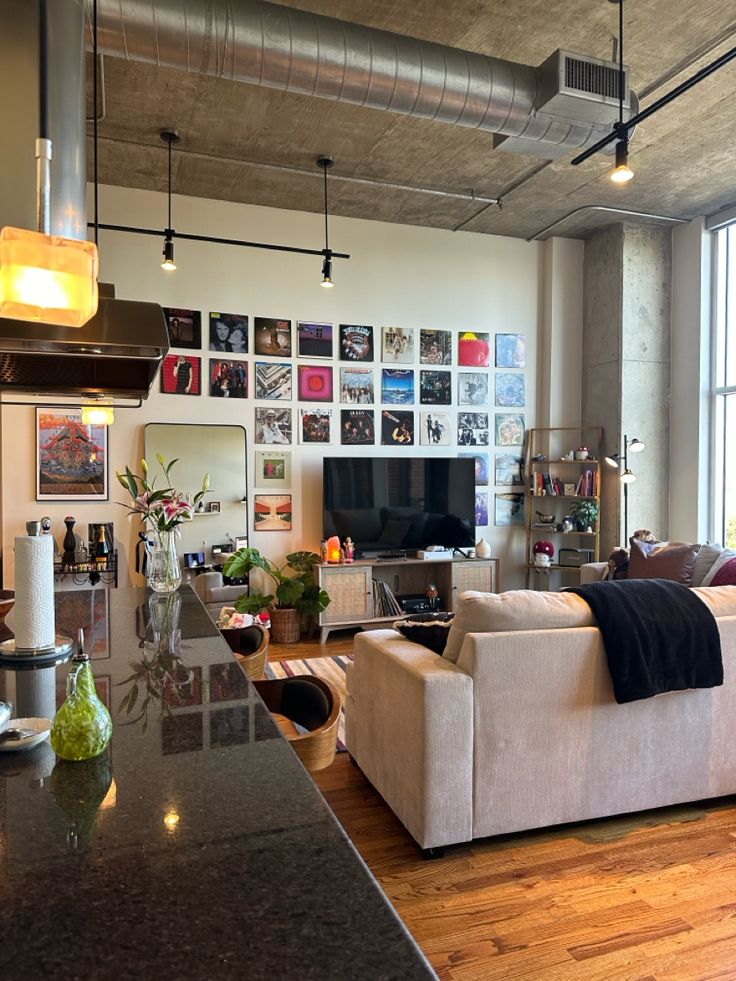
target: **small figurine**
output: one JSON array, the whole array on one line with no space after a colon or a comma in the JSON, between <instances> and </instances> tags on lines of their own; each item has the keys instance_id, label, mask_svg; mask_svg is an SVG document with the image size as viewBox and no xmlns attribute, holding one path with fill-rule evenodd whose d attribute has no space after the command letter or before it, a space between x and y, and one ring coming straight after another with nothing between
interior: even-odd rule
<instances>
[{"instance_id":1,"label":"small figurine","mask_svg":"<svg viewBox=\"0 0 736 981\"><path fill-rule=\"evenodd\" d=\"M347 537L343 543L344 553L344 560L346 564L350 564L354 562L355 546L350 537Z\"/></svg>"}]
</instances>

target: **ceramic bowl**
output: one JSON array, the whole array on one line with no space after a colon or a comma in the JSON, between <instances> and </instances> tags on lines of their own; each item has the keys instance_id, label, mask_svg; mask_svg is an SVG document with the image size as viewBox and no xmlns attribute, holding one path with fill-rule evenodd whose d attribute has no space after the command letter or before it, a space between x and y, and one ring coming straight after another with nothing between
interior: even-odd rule
<instances>
[{"instance_id":1,"label":"ceramic bowl","mask_svg":"<svg viewBox=\"0 0 736 981\"><path fill-rule=\"evenodd\" d=\"M0 623L2 623L7 615L13 607L15 600L15 595L14 590L0 590Z\"/></svg>"}]
</instances>

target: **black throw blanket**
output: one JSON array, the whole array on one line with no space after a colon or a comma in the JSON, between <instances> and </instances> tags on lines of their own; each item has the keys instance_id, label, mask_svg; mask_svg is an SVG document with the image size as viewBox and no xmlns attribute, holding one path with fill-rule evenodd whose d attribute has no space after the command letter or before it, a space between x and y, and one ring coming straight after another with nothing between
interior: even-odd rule
<instances>
[{"instance_id":1,"label":"black throw blanket","mask_svg":"<svg viewBox=\"0 0 736 981\"><path fill-rule=\"evenodd\" d=\"M617 703L622 703L650 697L664 692L720 686L724 681L719 632L715 619L705 604L688 588L678 583L661 579L635 579L595 582L567 588L587 601L601 630Z\"/></svg>"}]
</instances>

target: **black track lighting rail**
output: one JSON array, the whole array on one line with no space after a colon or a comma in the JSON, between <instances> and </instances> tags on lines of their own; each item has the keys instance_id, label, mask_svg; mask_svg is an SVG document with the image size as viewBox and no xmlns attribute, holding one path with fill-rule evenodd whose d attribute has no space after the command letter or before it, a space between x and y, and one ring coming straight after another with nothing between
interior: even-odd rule
<instances>
[{"instance_id":1,"label":"black track lighting rail","mask_svg":"<svg viewBox=\"0 0 736 981\"><path fill-rule=\"evenodd\" d=\"M169 229L155 229L133 226L99 223L98 228L103 230L153 236L161 238L169 231L172 238L183 240L261 249L273 251L320 256L324 256L324 250L303 248L291 246L203 235L199 235L180 232ZM332 258L347 259L351 258L350 254L338 252L331 252ZM95 224L88 221L88 227L94 228Z\"/></svg>"},{"instance_id":2,"label":"black track lighting rail","mask_svg":"<svg viewBox=\"0 0 736 981\"><path fill-rule=\"evenodd\" d=\"M621 138L622 131L626 133L664 107L727 64L736 58L736 47L729 50L713 62L700 70L627 121L616 125L610 134L600 140L571 161L572 165L579 165L613 142Z\"/></svg>"}]
</instances>

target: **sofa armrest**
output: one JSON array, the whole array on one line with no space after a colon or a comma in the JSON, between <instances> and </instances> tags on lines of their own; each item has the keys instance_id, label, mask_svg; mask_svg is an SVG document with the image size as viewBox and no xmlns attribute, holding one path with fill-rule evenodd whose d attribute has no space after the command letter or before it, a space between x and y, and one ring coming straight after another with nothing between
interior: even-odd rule
<instances>
[{"instance_id":1,"label":"sofa armrest","mask_svg":"<svg viewBox=\"0 0 736 981\"><path fill-rule=\"evenodd\" d=\"M585 564L580 567L580 584L602 580L605 574L608 570L608 562L594 562Z\"/></svg>"},{"instance_id":2,"label":"sofa armrest","mask_svg":"<svg viewBox=\"0 0 736 981\"><path fill-rule=\"evenodd\" d=\"M429 848L472 839L473 687L472 678L454 664L401 636L398 632L382 630L362 633L355 638L355 659L348 676L348 696L346 704L346 744L357 763L422 848Z\"/></svg>"}]
</instances>

